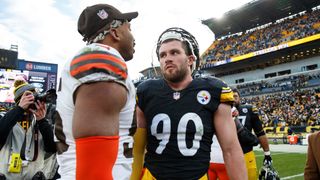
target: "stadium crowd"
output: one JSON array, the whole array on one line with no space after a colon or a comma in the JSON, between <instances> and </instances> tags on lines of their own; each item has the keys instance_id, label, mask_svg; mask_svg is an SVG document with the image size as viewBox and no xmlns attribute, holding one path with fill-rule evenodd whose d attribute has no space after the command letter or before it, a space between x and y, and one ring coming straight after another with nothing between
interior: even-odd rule
<instances>
[{"instance_id":1,"label":"stadium crowd","mask_svg":"<svg viewBox=\"0 0 320 180\"><path fill-rule=\"evenodd\" d=\"M255 95L264 94L274 92L293 90L315 86L320 85L320 72L314 72L316 73L311 73L292 75L279 78L275 80L268 79L266 80L257 81L240 84L236 85L236 86L239 90L242 96Z\"/></svg>"},{"instance_id":2,"label":"stadium crowd","mask_svg":"<svg viewBox=\"0 0 320 180\"><path fill-rule=\"evenodd\" d=\"M243 103L247 103L255 105L258 107L261 120L263 121L264 127L292 126L309 126L320 125L320 88L315 89L310 89L290 91L252 97L243 97Z\"/></svg>"},{"instance_id":3,"label":"stadium crowd","mask_svg":"<svg viewBox=\"0 0 320 180\"><path fill-rule=\"evenodd\" d=\"M14 103L0 102L0 111L6 111L10 109L14 106Z\"/></svg>"},{"instance_id":4,"label":"stadium crowd","mask_svg":"<svg viewBox=\"0 0 320 180\"><path fill-rule=\"evenodd\" d=\"M307 12L299 14L286 18L279 20L275 23L270 23L254 29L248 31L244 33L240 33L236 34L216 40L211 46L207 52L203 56L203 63L201 68L211 67L214 63L232 58L252 52L276 46L289 41L295 40L314 35L320 32L320 9L311 12Z\"/></svg>"}]
</instances>

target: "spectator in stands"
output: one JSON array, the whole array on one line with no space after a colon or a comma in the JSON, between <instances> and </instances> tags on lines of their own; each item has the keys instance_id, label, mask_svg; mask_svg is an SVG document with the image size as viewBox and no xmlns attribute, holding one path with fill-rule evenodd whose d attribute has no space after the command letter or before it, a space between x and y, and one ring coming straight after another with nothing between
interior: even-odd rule
<instances>
[{"instance_id":1,"label":"spectator in stands","mask_svg":"<svg viewBox=\"0 0 320 180\"><path fill-rule=\"evenodd\" d=\"M273 124L274 129L278 127L279 119L279 117L277 115L274 117Z\"/></svg>"},{"instance_id":2,"label":"spectator in stands","mask_svg":"<svg viewBox=\"0 0 320 180\"><path fill-rule=\"evenodd\" d=\"M34 95L37 89L33 86L21 80L16 80L14 84L14 98L16 105L13 109L9 110L0 120L0 177L5 177L8 179L32 179L33 177L50 178L54 175L56 166L54 165L56 160L54 154L56 149L53 137L53 126L45 119L46 111L45 103L38 100L36 103Z\"/></svg>"},{"instance_id":3,"label":"spectator in stands","mask_svg":"<svg viewBox=\"0 0 320 180\"><path fill-rule=\"evenodd\" d=\"M252 105L248 104L242 105L240 103L240 95L238 90L234 88L233 90L234 96L234 102L235 106L237 109L239 114L237 117L242 124L251 132L253 128L256 135L257 136L262 147L264 152L264 156L263 165L267 166L268 165L272 165L272 160L267 137L262 127L261 121L260 120L258 116L258 111L256 107ZM257 175L257 168L255 156L252 145L245 144L240 142L241 146L245 157L248 174L249 180L255 180L258 178Z\"/></svg>"},{"instance_id":4,"label":"spectator in stands","mask_svg":"<svg viewBox=\"0 0 320 180\"><path fill-rule=\"evenodd\" d=\"M308 146L307 159L305 168L304 173L304 179L307 180L319 180L320 178L320 136L320 132L316 132L309 135L308 140Z\"/></svg>"}]
</instances>

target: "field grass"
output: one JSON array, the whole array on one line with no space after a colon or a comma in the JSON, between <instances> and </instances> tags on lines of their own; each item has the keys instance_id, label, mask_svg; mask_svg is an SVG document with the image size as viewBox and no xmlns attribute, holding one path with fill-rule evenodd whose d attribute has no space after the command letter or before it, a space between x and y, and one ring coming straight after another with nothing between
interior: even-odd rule
<instances>
[{"instance_id":1,"label":"field grass","mask_svg":"<svg viewBox=\"0 0 320 180\"><path fill-rule=\"evenodd\" d=\"M276 152L272 152L273 165L274 167L278 172L280 176L280 178L283 178L293 180L304 180L303 175L297 177L287 178L290 176L301 174L305 171L304 170L306 159L306 154L304 153L294 153ZM264 156L262 151L255 151L258 169L258 171L260 170Z\"/></svg>"}]
</instances>

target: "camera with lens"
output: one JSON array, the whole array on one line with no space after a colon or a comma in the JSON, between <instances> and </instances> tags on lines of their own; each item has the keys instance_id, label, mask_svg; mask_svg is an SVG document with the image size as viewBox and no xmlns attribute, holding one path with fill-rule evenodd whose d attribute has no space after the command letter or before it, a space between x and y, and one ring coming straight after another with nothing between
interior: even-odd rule
<instances>
[{"instance_id":1,"label":"camera with lens","mask_svg":"<svg viewBox=\"0 0 320 180\"><path fill-rule=\"evenodd\" d=\"M46 178L43 172L42 171L38 171L32 178L31 180L46 180Z\"/></svg>"},{"instance_id":2,"label":"camera with lens","mask_svg":"<svg viewBox=\"0 0 320 180\"><path fill-rule=\"evenodd\" d=\"M39 100L40 102L51 103L55 103L56 101L57 96L56 91L55 89L51 89L49 90L44 93L36 93L32 94L34 95L34 102L37 102ZM33 109L37 109L36 108L35 104L31 104L29 107L29 108Z\"/></svg>"}]
</instances>

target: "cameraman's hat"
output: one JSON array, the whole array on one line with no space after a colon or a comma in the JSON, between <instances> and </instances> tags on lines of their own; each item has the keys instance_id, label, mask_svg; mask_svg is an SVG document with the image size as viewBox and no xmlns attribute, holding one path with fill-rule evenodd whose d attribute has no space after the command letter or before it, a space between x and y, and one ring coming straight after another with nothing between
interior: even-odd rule
<instances>
[{"instance_id":1,"label":"cameraman's hat","mask_svg":"<svg viewBox=\"0 0 320 180\"><path fill-rule=\"evenodd\" d=\"M91 39L96 36L104 30L109 29L111 24L114 20L125 20L130 21L138 16L138 12L121 13L119 10L112 6L107 4L95 4L97 5L90 6L84 9L81 14L78 20L78 31L83 37L83 41L87 41Z\"/></svg>"},{"instance_id":2,"label":"cameraman's hat","mask_svg":"<svg viewBox=\"0 0 320 180\"><path fill-rule=\"evenodd\" d=\"M14 82L14 86L15 88L13 92L14 94L14 99L15 103L17 103L18 104L21 98L21 97L25 91L35 91L36 87L22 80L19 79Z\"/></svg>"}]
</instances>

